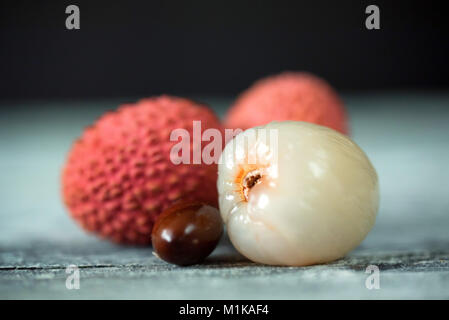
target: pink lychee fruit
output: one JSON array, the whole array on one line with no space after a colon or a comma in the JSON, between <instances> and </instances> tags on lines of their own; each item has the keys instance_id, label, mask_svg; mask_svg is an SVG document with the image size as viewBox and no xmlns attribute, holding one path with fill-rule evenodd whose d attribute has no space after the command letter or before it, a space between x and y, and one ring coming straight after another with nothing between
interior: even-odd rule
<instances>
[{"instance_id":1,"label":"pink lychee fruit","mask_svg":"<svg viewBox=\"0 0 449 320\"><path fill-rule=\"evenodd\" d=\"M280 121L289 120L309 122L329 127L343 133L348 134L348 121L344 106L337 94L327 82L311 74L303 72L285 72L280 74L261 79L240 95L228 112L225 121L225 128L240 128L244 130L249 128L266 124L273 121Z\"/></svg>"},{"instance_id":2,"label":"pink lychee fruit","mask_svg":"<svg viewBox=\"0 0 449 320\"><path fill-rule=\"evenodd\" d=\"M198 201L217 206L217 164L173 164L170 158L171 147L178 142L170 140L170 132L175 129L186 129L192 137L193 120L201 120L201 131L211 128L222 130L218 119L209 108L187 99L167 96L142 99L133 105L123 105L116 111L106 113L92 126L86 129L70 150L62 175L62 191L64 201L72 217L86 230L118 243L150 245L153 224L160 213L179 200ZM190 152L193 153L194 148L204 148L204 144L191 142Z\"/></svg>"}]
</instances>

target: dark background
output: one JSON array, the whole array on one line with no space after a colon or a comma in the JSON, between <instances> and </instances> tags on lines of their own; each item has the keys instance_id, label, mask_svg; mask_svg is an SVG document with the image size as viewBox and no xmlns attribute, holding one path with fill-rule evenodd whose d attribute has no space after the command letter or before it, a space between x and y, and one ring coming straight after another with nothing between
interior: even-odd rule
<instances>
[{"instance_id":1,"label":"dark background","mask_svg":"<svg viewBox=\"0 0 449 320\"><path fill-rule=\"evenodd\" d=\"M348 91L437 89L444 90L449 87L449 44L447 16L443 2L428 1L218 1L5 1L1 3L0 70L0 99L45 99L138 96L166 93L173 94L234 95L245 88L257 78L285 70L307 70L325 78L339 90ZM65 7L70 4L79 5L81 14L81 30L65 30ZM370 3L380 6L381 30L366 30L365 25L365 9Z\"/></svg>"}]
</instances>

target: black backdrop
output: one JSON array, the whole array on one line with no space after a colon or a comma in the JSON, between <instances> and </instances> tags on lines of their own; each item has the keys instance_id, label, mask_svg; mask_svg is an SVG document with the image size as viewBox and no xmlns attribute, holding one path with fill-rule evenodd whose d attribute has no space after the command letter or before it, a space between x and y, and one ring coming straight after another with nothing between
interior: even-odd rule
<instances>
[{"instance_id":1,"label":"black backdrop","mask_svg":"<svg viewBox=\"0 0 449 320\"><path fill-rule=\"evenodd\" d=\"M442 2L430 1L290 1L212 1L74 1L3 1L1 5L0 65L1 80L0 99L112 97L158 94L162 93L181 94L234 95L259 77L285 70L307 70L324 77L340 90L352 91L365 90L430 89L449 89L449 44L447 14ZM81 30L65 30L65 7L70 4L78 5L81 12ZM376 4L380 7L381 29L373 31L365 29L365 9L368 4Z\"/></svg>"}]
</instances>

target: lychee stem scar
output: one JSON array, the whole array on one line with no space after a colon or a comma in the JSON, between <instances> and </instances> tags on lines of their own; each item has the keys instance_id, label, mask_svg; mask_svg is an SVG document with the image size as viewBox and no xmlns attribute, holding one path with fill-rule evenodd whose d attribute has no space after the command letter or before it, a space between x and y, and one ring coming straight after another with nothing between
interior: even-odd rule
<instances>
[{"instance_id":1,"label":"lychee stem scar","mask_svg":"<svg viewBox=\"0 0 449 320\"><path fill-rule=\"evenodd\" d=\"M244 197L246 201L248 201L249 193L250 190L256 185L261 182L262 174L260 170L256 169L247 173L244 177L242 181L242 192Z\"/></svg>"}]
</instances>

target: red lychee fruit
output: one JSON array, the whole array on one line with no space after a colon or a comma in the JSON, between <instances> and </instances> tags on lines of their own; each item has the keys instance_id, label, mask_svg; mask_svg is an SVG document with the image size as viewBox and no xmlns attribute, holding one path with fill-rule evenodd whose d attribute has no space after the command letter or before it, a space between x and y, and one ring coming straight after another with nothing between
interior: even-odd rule
<instances>
[{"instance_id":1,"label":"red lychee fruit","mask_svg":"<svg viewBox=\"0 0 449 320\"><path fill-rule=\"evenodd\" d=\"M198 201L217 206L217 164L173 164L170 160L170 149L177 141L170 141L170 134L172 130L180 128L185 129L192 135L193 120L201 120L201 131L211 128L222 130L218 119L209 108L187 99L165 96L140 100L134 105L123 105L116 111L106 113L92 126L86 129L80 138L73 145L64 168L62 176L62 189L64 201L72 216L84 229L118 243L137 244L150 244L153 224L160 213L179 200ZM191 142L190 153L194 148L203 147Z\"/></svg>"},{"instance_id":2,"label":"red lychee fruit","mask_svg":"<svg viewBox=\"0 0 449 320\"><path fill-rule=\"evenodd\" d=\"M225 127L234 129L238 128L245 129L266 124L272 121L282 121L289 120L310 122L331 128L346 134L348 133L348 121L344 106L337 94L326 81L308 73L300 72L285 72L280 74L262 79L258 81L240 95L226 116Z\"/></svg>"}]
</instances>

